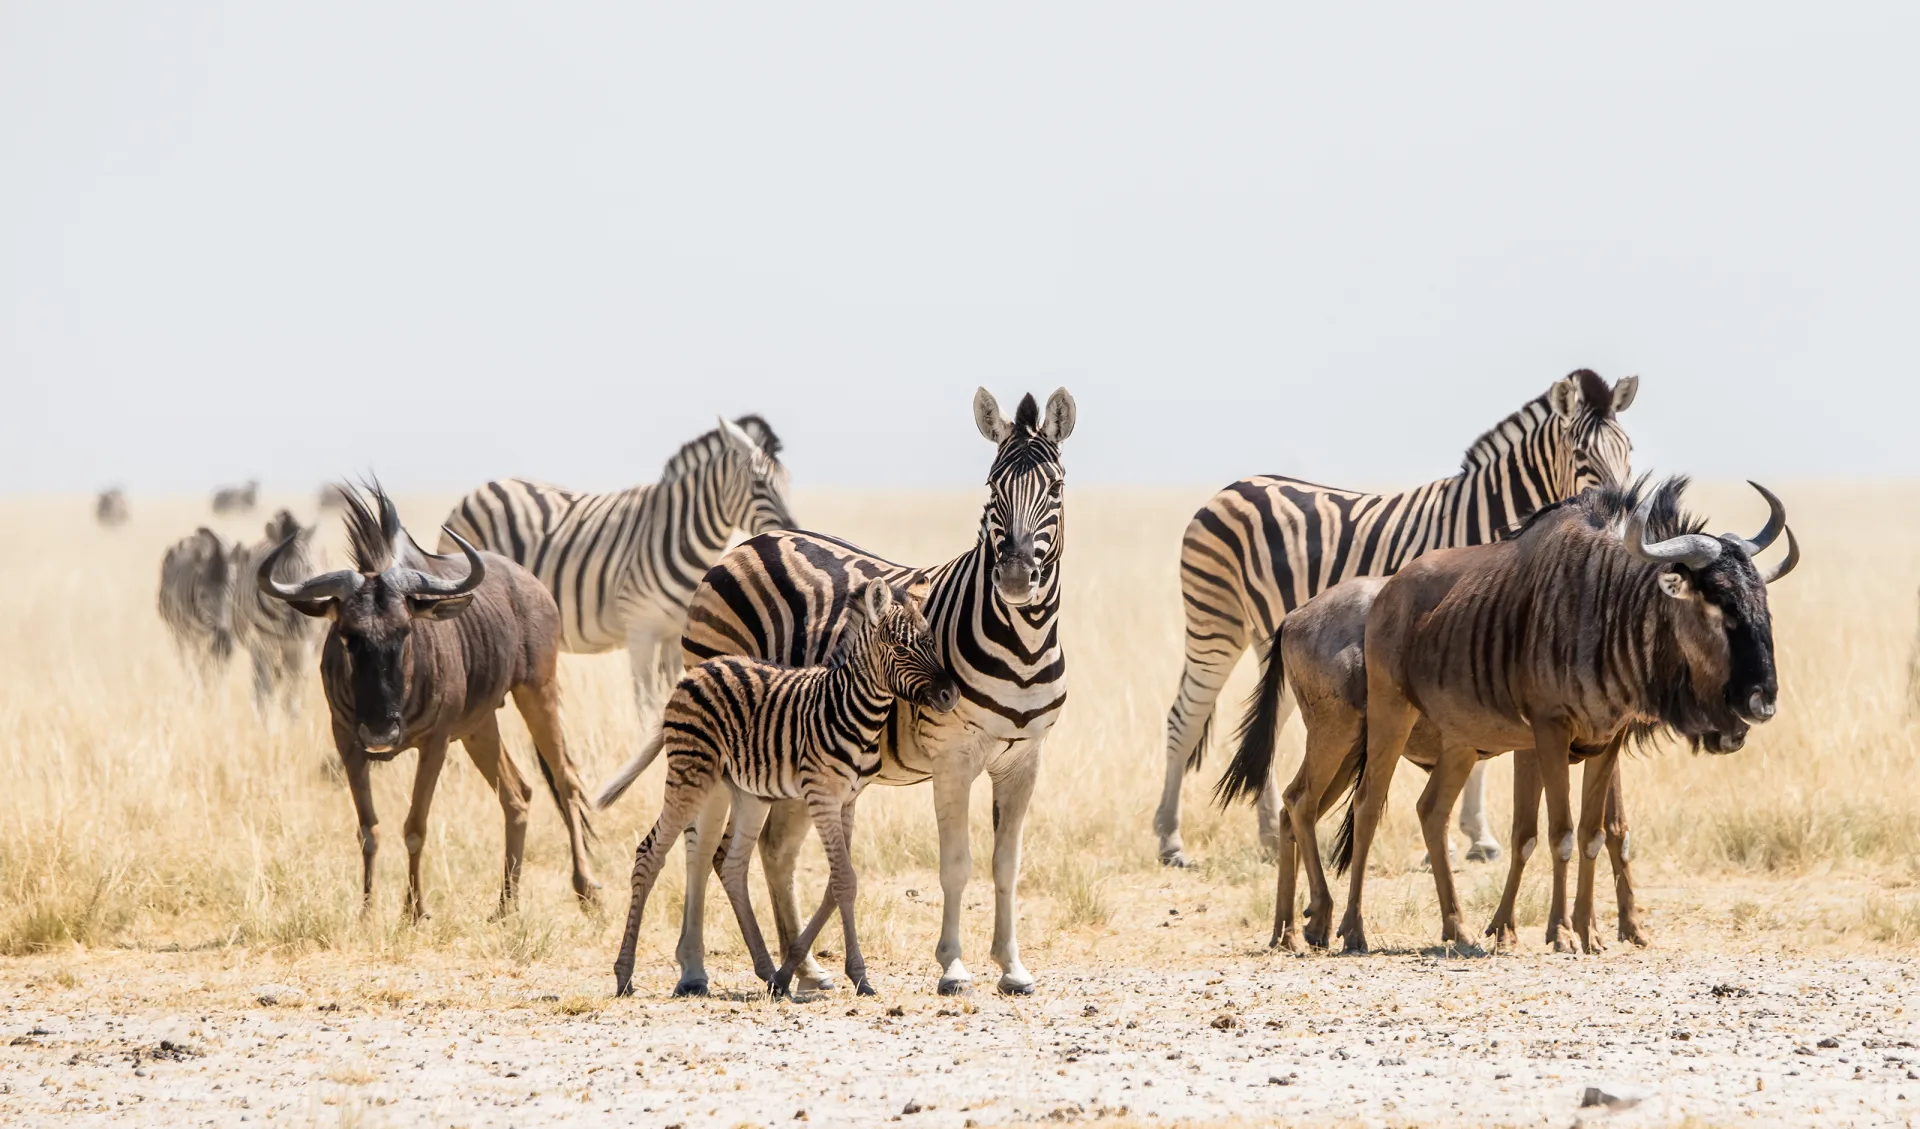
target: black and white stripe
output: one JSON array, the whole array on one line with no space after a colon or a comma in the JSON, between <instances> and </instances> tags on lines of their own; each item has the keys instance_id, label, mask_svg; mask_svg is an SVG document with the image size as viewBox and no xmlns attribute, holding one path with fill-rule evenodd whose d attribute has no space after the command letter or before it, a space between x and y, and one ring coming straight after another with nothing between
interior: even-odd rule
<instances>
[{"instance_id":1,"label":"black and white stripe","mask_svg":"<svg viewBox=\"0 0 1920 1129\"><path fill-rule=\"evenodd\" d=\"M905 600L896 600L886 581L872 581L855 593L846 631L825 665L793 668L739 655L714 658L691 667L666 704L660 735L604 787L597 803L602 807L620 795L661 751L668 757L666 791L660 816L637 850L632 877L632 900L615 970L619 994L629 994L636 939L647 899L674 839L691 824L723 780L733 793L734 833L720 873L760 977L781 994L831 908L839 909L845 930L847 974L862 994L871 994L853 923L855 881L850 852L852 805L863 784L881 767L877 736L894 711L897 699L950 710L956 694L921 613ZM747 897L747 862L771 801L803 802L826 847L831 873L828 899L777 972L770 960Z\"/></svg>"},{"instance_id":2,"label":"black and white stripe","mask_svg":"<svg viewBox=\"0 0 1920 1129\"><path fill-rule=\"evenodd\" d=\"M878 780L889 785L933 780L945 910L937 953L943 991L960 991L972 980L960 959L959 916L969 871L968 791L981 770L993 779L995 820L994 872L996 903L993 956L1002 969L1002 990L1031 992L1033 979L1018 959L1014 908L1021 834L1044 740L1065 702L1065 662L1058 636L1063 473L1059 450L1074 424L1074 402L1064 389L1054 392L1043 413L1029 395L1009 423L991 394L981 388L975 398L976 425L997 448L988 480L989 495L975 545L953 561L925 570L894 564L833 538L793 532L759 536L730 551L709 574L691 605L684 644L688 663L736 653L798 666L821 662L846 616L850 594L870 579L884 579L923 608L943 660L959 685L959 707L942 715L902 703L880 734ZM797 805L776 805L760 844L784 944L799 922L792 880L793 858L809 823ZM684 980L703 981L700 907L706 868L690 861L687 916L680 951ZM696 840L710 842L712 811L703 815Z\"/></svg>"},{"instance_id":3,"label":"black and white stripe","mask_svg":"<svg viewBox=\"0 0 1920 1129\"><path fill-rule=\"evenodd\" d=\"M1323 589L1354 576L1387 575L1427 550L1487 543L1537 510L1592 485L1626 482L1632 446L1616 416L1634 400L1638 377L1628 376L1611 386L1589 370L1579 369L1484 433L1466 452L1460 473L1396 494L1375 494L1324 487L1287 477L1257 476L1229 484L1196 513L1183 537L1180 573L1186 620L1185 660L1178 693L1168 715L1164 788L1154 824L1163 863L1186 865L1178 817L1182 778L1202 760L1218 694L1241 655L1253 644L1264 663L1269 643L1285 615ZM1277 833L1278 799L1271 772L1259 802L1261 838L1271 846ZM1285 723L1289 698L1275 724Z\"/></svg>"},{"instance_id":4,"label":"black and white stripe","mask_svg":"<svg viewBox=\"0 0 1920 1129\"><path fill-rule=\"evenodd\" d=\"M705 571L719 558L737 529L747 535L791 526L785 471L777 459L779 440L763 419L752 415L719 426L684 445L668 462L659 482L612 493L579 493L516 478L489 482L459 501L444 524L477 546L512 559L533 573L553 595L561 611L564 650L598 653L626 644L631 654L636 691L644 714L681 672L678 638L684 626L687 604ZM441 551L451 551L453 542L443 533Z\"/></svg>"},{"instance_id":5,"label":"black and white stripe","mask_svg":"<svg viewBox=\"0 0 1920 1129\"><path fill-rule=\"evenodd\" d=\"M204 527L170 547L164 555L157 603L160 616L170 632L184 664L202 689L206 689L232 654L231 592L233 585L231 547L216 532Z\"/></svg>"},{"instance_id":6,"label":"black and white stripe","mask_svg":"<svg viewBox=\"0 0 1920 1129\"><path fill-rule=\"evenodd\" d=\"M302 671L312 665L321 630L320 621L301 614L285 602L264 594L252 580L259 566L275 548L291 539L291 545L277 558L271 577L287 585L308 579L317 570L311 553L315 526L301 526L289 511L281 509L265 527L265 539L250 546L237 545L231 550L232 600L230 618L234 641L247 651L252 663L254 702L263 717L276 696L287 713L296 713Z\"/></svg>"}]
</instances>

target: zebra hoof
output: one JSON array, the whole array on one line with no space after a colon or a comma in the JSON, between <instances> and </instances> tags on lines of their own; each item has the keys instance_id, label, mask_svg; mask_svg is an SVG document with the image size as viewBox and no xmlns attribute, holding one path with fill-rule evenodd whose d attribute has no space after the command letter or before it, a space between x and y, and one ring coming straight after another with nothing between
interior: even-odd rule
<instances>
[{"instance_id":1,"label":"zebra hoof","mask_svg":"<svg viewBox=\"0 0 1920 1129\"><path fill-rule=\"evenodd\" d=\"M836 982L832 974L824 971L809 974L803 970L795 975L796 986L799 990L811 992L829 992L835 990Z\"/></svg>"},{"instance_id":2,"label":"zebra hoof","mask_svg":"<svg viewBox=\"0 0 1920 1129\"><path fill-rule=\"evenodd\" d=\"M1466 858L1468 862L1485 862L1496 861L1502 857L1502 848L1496 843L1476 843L1467 851Z\"/></svg>"},{"instance_id":3,"label":"zebra hoof","mask_svg":"<svg viewBox=\"0 0 1920 1129\"><path fill-rule=\"evenodd\" d=\"M1023 997L1033 995L1035 991L1035 981L1031 975L1009 973L1002 976L996 988L1002 995Z\"/></svg>"},{"instance_id":4,"label":"zebra hoof","mask_svg":"<svg viewBox=\"0 0 1920 1129\"><path fill-rule=\"evenodd\" d=\"M695 979L685 979L676 984L673 994L675 998L686 997L708 997L710 993L708 978L702 977Z\"/></svg>"},{"instance_id":5,"label":"zebra hoof","mask_svg":"<svg viewBox=\"0 0 1920 1129\"><path fill-rule=\"evenodd\" d=\"M1162 853L1160 857L1160 862L1162 866L1179 869L1186 869L1193 868L1197 864L1185 854L1183 849L1176 849Z\"/></svg>"},{"instance_id":6,"label":"zebra hoof","mask_svg":"<svg viewBox=\"0 0 1920 1129\"><path fill-rule=\"evenodd\" d=\"M973 987L973 982L970 976L949 978L944 977L938 982L937 993L942 996L956 996L970 994Z\"/></svg>"}]
</instances>

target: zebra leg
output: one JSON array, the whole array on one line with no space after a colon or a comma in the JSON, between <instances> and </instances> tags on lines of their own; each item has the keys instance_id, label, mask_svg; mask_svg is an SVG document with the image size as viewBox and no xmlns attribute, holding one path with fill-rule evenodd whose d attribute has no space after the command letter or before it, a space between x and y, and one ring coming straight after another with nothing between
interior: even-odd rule
<instances>
[{"instance_id":1,"label":"zebra leg","mask_svg":"<svg viewBox=\"0 0 1920 1129\"><path fill-rule=\"evenodd\" d=\"M263 646L251 644L248 648L252 667L253 702L258 719L264 723L269 719L276 679L270 661L270 656Z\"/></svg>"},{"instance_id":2,"label":"zebra leg","mask_svg":"<svg viewBox=\"0 0 1920 1129\"><path fill-rule=\"evenodd\" d=\"M704 966L704 913L706 889L713 859L705 845L719 843L730 809L730 798L726 789L714 789L686 829L686 860L687 874L681 932L675 955L681 971L674 996L706 996L709 989L709 979Z\"/></svg>"},{"instance_id":3,"label":"zebra leg","mask_svg":"<svg viewBox=\"0 0 1920 1129\"><path fill-rule=\"evenodd\" d=\"M558 680L551 671L543 680L513 687L512 693L515 704L529 730L543 771L567 829L571 855L573 892L583 905L598 904L600 884L594 876L586 841L588 798L569 757L560 718Z\"/></svg>"},{"instance_id":4,"label":"zebra leg","mask_svg":"<svg viewBox=\"0 0 1920 1129\"><path fill-rule=\"evenodd\" d=\"M636 706L644 728L650 728L656 724L663 708L665 696L673 684L661 682L664 664L661 654L663 647L678 651L678 640L652 622L643 620L629 627L628 646Z\"/></svg>"},{"instance_id":5,"label":"zebra leg","mask_svg":"<svg viewBox=\"0 0 1920 1129\"><path fill-rule=\"evenodd\" d=\"M748 869L752 859L753 845L768 815L769 806L767 802L736 787L731 790L732 820L724 857L719 867L719 877L730 902L757 977L764 982L771 982L776 966L769 954L752 907L748 885Z\"/></svg>"},{"instance_id":6,"label":"zebra leg","mask_svg":"<svg viewBox=\"0 0 1920 1129\"><path fill-rule=\"evenodd\" d=\"M845 971L859 996L877 995L867 978L864 957L859 946L854 920L857 879L851 860L849 838L852 824L851 805L827 796L809 797L807 807L828 859L830 870L828 890L819 908L789 949L785 964L775 975L771 992L776 998L787 995L795 968L800 960L811 952L818 935L831 913L837 908L841 915L846 953Z\"/></svg>"},{"instance_id":7,"label":"zebra leg","mask_svg":"<svg viewBox=\"0 0 1920 1129\"><path fill-rule=\"evenodd\" d=\"M1196 640L1194 623L1188 622L1186 652L1179 689L1167 716L1166 761L1162 795L1153 820L1161 864L1180 868L1194 865L1184 850L1180 832L1181 789L1187 772L1198 766L1205 753L1203 745L1212 722L1218 695L1245 648L1238 623L1233 624L1231 640L1223 635ZM1189 621L1197 613L1189 603Z\"/></svg>"},{"instance_id":8,"label":"zebra leg","mask_svg":"<svg viewBox=\"0 0 1920 1129\"><path fill-rule=\"evenodd\" d=\"M1485 792L1487 760L1480 760L1474 767L1467 781L1458 815L1458 828L1471 841L1466 856L1467 861L1495 861L1501 856L1502 850L1485 809Z\"/></svg>"},{"instance_id":9,"label":"zebra leg","mask_svg":"<svg viewBox=\"0 0 1920 1129\"><path fill-rule=\"evenodd\" d=\"M631 984L637 938L647 899L658 877L673 839L707 807L711 793L725 797L725 790L716 789L719 765L708 749L695 753L683 753L669 761L667 789L661 814L637 850L631 878L631 898L628 916L615 966L616 995L632 995ZM706 868L703 858L701 868L703 875Z\"/></svg>"},{"instance_id":10,"label":"zebra leg","mask_svg":"<svg viewBox=\"0 0 1920 1129\"><path fill-rule=\"evenodd\" d=\"M992 956L1003 970L997 990L1008 995L1031 995L1036 981L1019 959L1016 932L1016 901L1024 823L1040 763L1041 743L1032 741L1027 755L992 777L993 799L995 914Z\"/></svg>"},{"instance_id":11,"label":"zebra leg","mask_svg":"<svg viewBox=\"0 0 1920 1129\"><path fill-rule=\"evenodd\" d=\"M492 919L501 919L510 911L516 900L522 865L530 804L530 788L509 756L504 753L495 714L489 712L479 729L461 740L469 756L500 802L505 820L505 853L503 882L498 906Z\"/></svg>"},{"instance_id":12,"label":"zebra leg","mask_svg":"<svg viewBox=\"0 0 1920 1129\"><path fill-rule=\"evenodd\" d=\"M969 836L969 800L974 771L972 763L964 758L953 758L961 763L937 762L932 779L940 853L940 876L943 898L941 935L936 950L936 961L942 970L937 989L940 995L962 994L971 990L973 979L961 960L960 917L972 863Z\"/></svg>"},{"instance_id":13,"label":"zebra leg","mask_svg":"<svg viewBox=\"0 0 1920 1129\"><path fill-rule=\"evenodd\" d=\"M772 804L770 817L760 836L759 850L783 957L801 930L795 876L798 855L813 824L804 802L800 800L783 800ZM795 974L798 988L809 991L827 991L835 986L834 977L822 967L810 949L802 957Z\"/></svg>"},{"instance_id":14,"label":"zebra leg","mask_svg":"<svg viewBox=\"0 0 1920 1129\"><path fill-rule=\"evenodd\" d=\"M425 908L421 876L421 865L427 821L433 796L445 758L447 741L443 736L435 735L420 746L409 812L403 825L405 845L408 853L408 888L405 906L408 917L416 923L428 916Z\"/></svg>"}]
</instances>

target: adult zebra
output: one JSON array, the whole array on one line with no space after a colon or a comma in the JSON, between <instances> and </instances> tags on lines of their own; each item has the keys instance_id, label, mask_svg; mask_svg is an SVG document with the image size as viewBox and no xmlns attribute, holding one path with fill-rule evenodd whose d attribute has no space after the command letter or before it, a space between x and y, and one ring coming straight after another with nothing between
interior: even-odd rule
<instances>
[{"instance_id":1,"label":"adult zebra","mask_svg":"<svg viewBox=\"0 0 1920 1129\"><path fill-rule=\"evenodd\" d=\"M505 556L531 571L552 593L561 612L563 650L581 653L604 652L625 643L629 650L637 702L643 717L650 716L682 673L679 638L685 623L687 606L703 574L720 558L736 528L750 535L791 526L785 469L777 459L781 442L761 416L749 414L690 440L668 460L659 482L612 493L577 493L517 478L489 482L459 501L444 525L479 548ZM440 550L449 553L457 546L443 531Z\"/></svg>"},{"instance_id":2,"label":"adult zebra","mask_svg":"<svg viewBox=\"0 0 1920 1129\"><path fill-rule=\"evenodd\" d=\"M922 606L942 658L961 687L959 705L945 714L900 702L881 735L879 784L933 783L944 905L937 953L943 995L964 991L973 980L961 960L959 917L971 866L968 813L970 787L983 770L993 783L995 918L992 955L1001 968L1000 991L1029 994L1035 982L1018 957L1015 904L1022 832L1045 738L1065 702L1065 663L1058 637L1064 475L1059 448L1075 426L1075 403L1064 387L1051 394L1043 414L1031 395L1024 397L1010 423L984 387L974 397L975 420L981 435L997 445L976 545L958 558L930 569L890 563L839 540L798 532L759 536L730 551L709 574L691 603L684 646L688 665L726 654L740 654L799 667L824 663L850 618L849 595L870 579L883 578ZM678 954L683 972L677 994L705 992L703 902L710 848L726 808L723 794L701 814L689 843L687 900ZM792 869L811 819L802 803L775 803L760 843L783 950L799 930ZM826 980L810 955L802 966L803 983Z\"/></svg>"},{"instance_id":3,"label":"adult zebra","mask_svg":"<svg viewBox=\"0 0 1920 1129\"><path fill-rule=\"evenodd\" d=\"M1380 495L1323 487L1283 476L1255 476L1226 486L1195 514L1183 539L1180 571L1186 616L1185 659L1179 690L1168 715L1165 782L1154 822L1162 863L1190 866L1181 841L1178 809L1183 776L1201 765L1218 693L1250 643L1264 665L1275 631L1286 614L1325 588L1353 576L1388 575L1427 550L1487 543L1540 508L1573 495L1590 485L1626 482L1632 446L1616 416L1633 402L1639 378L1629 375L1611 386L1585 368L1557 382L1481 436L1467 451L1459 473L1399 493ZM1473 825L1477 853L1498 854L1482 812L1483 776L1475 769L1461 823ZM1278 773L1269 773L1257 801L1259 836L1271 851L1278 842ZM1292 711L1291 697L1279 696L1270 717L1250 718L1270 739Z\"/></svg>"}]
</instances>

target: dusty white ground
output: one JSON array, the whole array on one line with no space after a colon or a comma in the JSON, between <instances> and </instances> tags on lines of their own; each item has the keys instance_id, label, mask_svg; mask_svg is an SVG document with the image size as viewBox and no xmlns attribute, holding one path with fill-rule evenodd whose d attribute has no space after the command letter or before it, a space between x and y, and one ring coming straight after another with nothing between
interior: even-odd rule
<instances>
[{"instance_id":1,"label":"dusty white ground","mask_svg":"<svg viewBox=\"0 0 1920 1129\"><path fill-rule=\"evenodd\" d=\"M9 1124L353 1124L529 1125L563 1122L734 1127L740 1123L906 1124L935 1127L1124 1117L1148 1123L1274 1118L1371 1124L1670 1125L1691 1117L1712 1124L1910 1125L1920 1101L1915 961L1848 957L1698 956L1660 950L1578 958L1540 954L1464 959L1411 955L1294 958L1232 953L1174 972L1120 966L1046 969L1038 997L942 999L891 971L878 1001L833 994L777 1006L748 995L746 980L720 981L732 994L698 1002L665 999L671 969L639 985L642 997L614 1002L587 967L508 974L396 966L373 978L348 968L292 969L264 1004L258 967L210 969L187 958L140 957L141 996L103 991L100 971L69 991L26 963L6 969L0 1025L0 1121ZM1580 1108L1588 1086L1637 1105Z\"/></svg>"}]
</instances>

